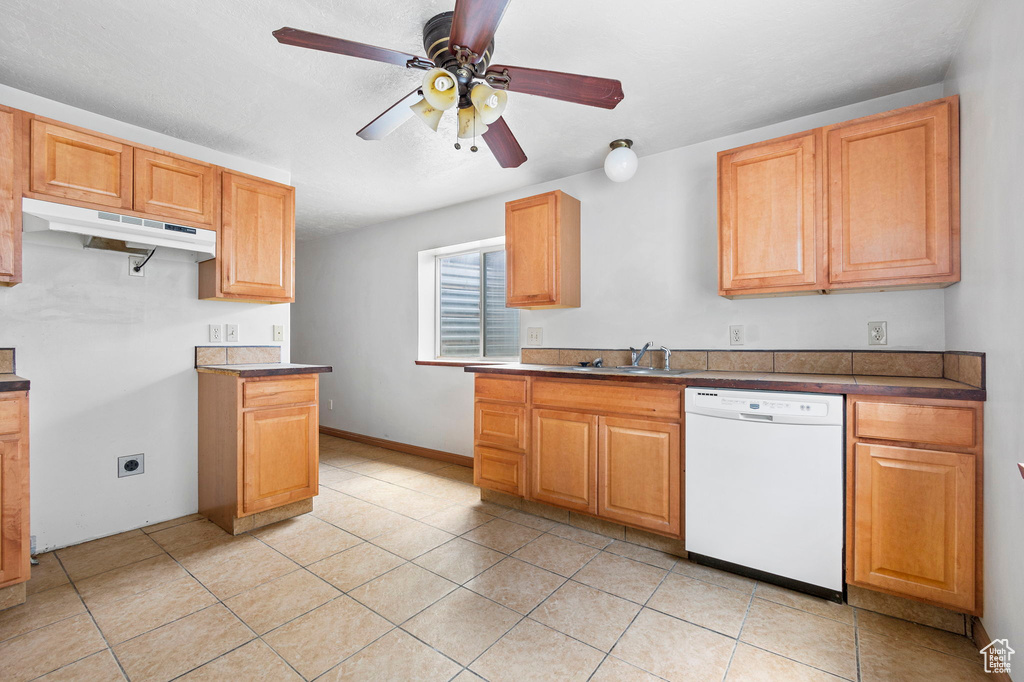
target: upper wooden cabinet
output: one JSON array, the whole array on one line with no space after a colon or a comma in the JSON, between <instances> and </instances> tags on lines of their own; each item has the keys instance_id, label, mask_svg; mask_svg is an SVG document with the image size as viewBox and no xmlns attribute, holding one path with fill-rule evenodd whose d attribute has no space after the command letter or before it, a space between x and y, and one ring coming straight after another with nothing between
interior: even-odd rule
<instances>
[{"instance_id":1,"label":"upper wooden cabinet","mask_svg":"<svg viewBox=\"0 0 1024 682\"><path fill-rule=\"evenodd\" d=\"M148 150L136 149L134 153L134 209L149 214L163 216L171 220L178 220L205 225L214 225L217 193L215 187L217 170L214 166Z\"/></svg>"},{"instance_id":2,"label":"upper wooden cabinet","mask_svg":"<svg viewBox=\"0 0 1024 682\"><path fill-rule=\"evenodd\" d=\"M231 299L273 303L294 301L294 188L236 173L224 171L222 175L222 209L217 258L200 264L200 299Z\"/></svg>"},{"instance_id":3,"label":"upper wooden cabinet","mask_svg":"<svg viewBox=\"0 0 1024 682\"><path fill-rule=\"evenodd\" d=\"M947 98L719 153L719 294L724 296L775 295L844 289L879 290L906 287L943 287L960 280L958 96Z\"/></svg>"},{"instance_id":4,"label":"upper wooden cabinet","mask_svg":"<svg viewBox=\"0 0 1024 682\"><path fill-rule=\"evenodd\" d=\"M822 136L817 130L763 143L719 154L719 192L720 294L727 295L741 293L754 294L769 291L804 291L827 288L821 199L822 177Z\"/></svg>"},{"instance_id":5,"label":"upper wooden cabinet","mask_svg":"<svg viewBox=\"0 0 1024 682\"><path fill-rule=\"evenodd\" d=\"M132 209L132 176L133 148L113 138L64 126L42 119L34 118L31 123L30 170L30 190L35 193L119 209Z\"/></svg>"},{"instance_id":6,"label":"upper wooden cabinet","mask_svg":"<svg viewBox=\"0 0 1024 682\"><path fill-rule=\"evenodd\" d=\"M507 291L506 306L522 308L567 308L580 306L580 201L558 190L506 203L505 219L506 281Z\"/></svg>"},{"instance_id":7,"label":"upper wooden cabinet","mask_svg":"<svg viewBox=\"0 0 1024 682\"><path fill-rule=\"evenodd\" d=\"M0 106L0 285L11 286L21 281L21 239L22 231L20 182L16 170L17 148L18 140L16 122L17 113L9 108Z\"/></svg>"}]
</instances>

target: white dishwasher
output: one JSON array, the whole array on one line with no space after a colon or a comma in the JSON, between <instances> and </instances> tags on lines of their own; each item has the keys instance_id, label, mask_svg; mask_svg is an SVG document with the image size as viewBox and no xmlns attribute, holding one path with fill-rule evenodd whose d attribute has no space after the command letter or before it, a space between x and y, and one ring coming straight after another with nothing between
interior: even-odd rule
<instances>
[{"instance_id":1,"label":"white dishwasher","mask_svg":"<svg viewBox=\"0 0 1024 682\"><path fill-rule=\"evenodd\" d=\"M844 440L842 395L781 393L689 387L685 389L686 435L685 508L685 544L691 560L837 601L842 601L843 579Z\"/></svg>"}]
</instances>

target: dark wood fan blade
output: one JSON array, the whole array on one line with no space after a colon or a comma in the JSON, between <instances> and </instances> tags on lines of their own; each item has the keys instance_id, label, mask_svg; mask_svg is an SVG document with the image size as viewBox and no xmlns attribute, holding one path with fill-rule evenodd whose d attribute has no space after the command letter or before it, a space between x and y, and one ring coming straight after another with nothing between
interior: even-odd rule
<instances>
[{"instance_id":1,"label":"dark wood fan blade","mask_svg":"<svg viewBox=\"0 0 1024 682\"><path fill-rule=\"evenodd\" d=\"M411 54L365 44L287 27L283 27L273 32L274 37L282 44L290 45L361 58L403 66L413 59L423 59Z\"/></svg>"},{"instance_id":2,"label":"dark wood fan blade","mask_svg":"<svg viewBox=\"0 0 1024 682\"><path fill-rule=\"evenodd\" d=\"M503 118L499 118L488 126L487 130L482 136L489 149L498 161L500 166L504 168L516 168L526 161L527 157Z\"/></svg>"},{"instance_id":3,"label":"dark wood fan blade","mask_svg":"<svg viewBox=\"0 0 1024 682\"><path fill-rule=\"evenodd\" d=\"M374 119L366 126L357 132L358 136L366 140L381 140L414 115L409 107L416 103L422 97L417 88Z\"/></svg>"},{"instance_id":4,"label":"dark wood fan blade","mask_svg":"<svg viewBox=\"0 0 1024 682\"><path fill-rule=\"evenodd\" d=\"M492 40L510 0L456 0L449 41L449 51L455 45L467 48L481 58Z\"/></svg>"},{"instance_id":5,"label":"dark wood fan blade","mask_svg":"<svg viewBox=\"0 0 1024 682\"><path fill-rule=\"evenodd\" d=\"M508 82L504 89L513 92L529 94L608 109L613 109L624 97L620 81L609 79L513 66L495 65L487 69L488 82L497 88L503 87L500 83L492 82L491 77L507 76Z\"/></svg>"}]
</instances>

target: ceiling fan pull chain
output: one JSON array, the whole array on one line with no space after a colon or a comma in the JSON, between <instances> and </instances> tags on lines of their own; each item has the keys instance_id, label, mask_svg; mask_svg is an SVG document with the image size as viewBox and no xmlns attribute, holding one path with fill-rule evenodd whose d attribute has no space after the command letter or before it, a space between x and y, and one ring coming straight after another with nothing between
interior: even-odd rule
<instances>
[{"instance_id":1,"label":"ceiling fan pull chain","mask_svg":"<svg viewBox=\"0 0 1024 682\"><path fill-rule=\"evenodd\" d=\"M476 144L476 126L477 116L478 115L474 114L473 119L473 144L470 149L471 152L477 152L478 148Z\"/></svg>"}]
</instances>

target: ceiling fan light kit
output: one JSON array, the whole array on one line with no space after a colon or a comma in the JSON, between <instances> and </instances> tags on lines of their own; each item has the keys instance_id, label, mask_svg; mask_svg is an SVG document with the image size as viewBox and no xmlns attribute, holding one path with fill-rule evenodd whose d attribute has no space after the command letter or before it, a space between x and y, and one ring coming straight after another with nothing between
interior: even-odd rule
<instances>
[{"instance_id":1,"label":"ceiling fan light kit","mask_svg":"<svg viewBox=\"0 0 1024 682\"><path fill-rule=\"evenodd\" d=\"M632 178L636 172L638 165L638 157L632 149L633 140L625 139L617 139L609 144L610 150L604 161L604 169L608 178L615 182L625 182Z\"/></svg>"},{"instance_id":2,"label":"ceiling fan light kit","mask_svg":"<svg viewBox=\"0 0 1024 682\"><path fill-rule=\"evenodd\" d=\"M624 98L621 83L616 80L528 68L490 64L494 49L494 35L510 0L456 0L455 10L434 15L423 27L424 48L429 58L287 27L273 31L274 37L283 44L367 59L426 71L421 87L397 102L356 133L366 140L382 139L414 114L435 131L445 110L458 106L458 137L464 139L481 135L502 168L514 168L525 162L526 156L502 116L507 105L507 90L612 110Z\"/></svg>"}]
</instances>

